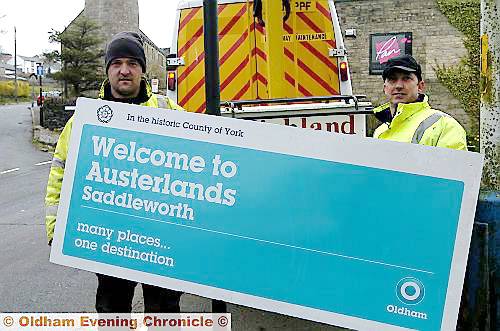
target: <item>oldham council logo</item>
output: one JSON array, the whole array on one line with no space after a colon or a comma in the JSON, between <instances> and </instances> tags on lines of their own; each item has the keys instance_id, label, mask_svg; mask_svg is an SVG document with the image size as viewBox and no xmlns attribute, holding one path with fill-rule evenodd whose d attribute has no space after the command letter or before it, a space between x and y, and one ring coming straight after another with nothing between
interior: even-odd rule
<instances>
[{"instance_id":1,"label":"oldham council logo","mask_svg":"<svg viewBox=\"0 0 500 331\"><path fill-rule=\"evenodd\" d=\"M403 303L409 305L415 305L421 302L425 295L425 287L421 281L413 277L408 277L401 279L398 283L396 287L396 293L399 300Z\"/></svg>"},{"instance_id":2,"label":"oldham council logo","mask_svg":"<svg viewBox=\"0 0 500 331\"><path fill-rule=\"evenodd\" d=\"M111 108L107 105L105 105L97 109L97 117L100 122L105 123L109 123L113 116L113 112Z\"/></svg>"}]
</instances>

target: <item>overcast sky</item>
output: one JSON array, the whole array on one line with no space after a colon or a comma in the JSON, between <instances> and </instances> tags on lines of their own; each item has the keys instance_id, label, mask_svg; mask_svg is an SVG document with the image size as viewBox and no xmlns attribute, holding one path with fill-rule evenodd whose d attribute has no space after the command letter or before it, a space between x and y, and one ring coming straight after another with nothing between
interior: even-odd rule
<instances>
[{"instance_id":1,"label":"overcast sky","mask_svg":"<svg viewBox=\"0 0 500 331\"><path fill-rule=\"evenodd\" d=\"M84 8L85 0L0 0L0 47L3 52L14 54L14 25L17 30L17 54L25 56L34 56L48 50L57 49L57 45L48 43L48 33L52 28L59 31L63 30L80 12ZM173 21L175 17L175 11L179 0L139 0L140 20L140 28L158 47L170 47L172 37Z\"/></svg>"}]
</instances>

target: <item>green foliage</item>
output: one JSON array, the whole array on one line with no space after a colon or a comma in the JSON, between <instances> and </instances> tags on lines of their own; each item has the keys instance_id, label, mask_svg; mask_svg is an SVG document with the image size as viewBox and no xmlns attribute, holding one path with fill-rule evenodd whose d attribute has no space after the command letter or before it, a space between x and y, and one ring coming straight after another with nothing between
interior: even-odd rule
<instances>
[{"instance_id":1,"label":"green foliage","mask_svg":"<svg viewBox=\"0 0 500 331\"><path fill-rule=\"evenodd\" d=\"M0 81L0 96L3 97L14 97L15 95L15 85L14 81ZM30 87L28 83L24 82L18 82L18 97L26 97L30 96Z\"/></svg>"},{"instance_id":2,"label":"green foliage","mask_svg":"<svg viewBox=\"0 0 500 331\"><path fill-rule=\"evenodd\" d=\"M68 82L73 88L75 96L80 96L82 92L98 88L100 82L103 78L101 71L101 59L104 53L101 47L102 40L99 35L100 27L90 19L83 16L77 18L67 29L61 32L53 30L49 38L50 42L61 43L61 54L57 51L43 54L45 57L54 61L61 61L62 65L61 71L53 74L52 77L57 80Z\"/></svg>"},{"instance_id":3,"label":"green foliage","mask_svg":"<svg viewBox=\"0 0 500 331\"><path fill-rule=\"evenodd\" d=\"M464 34L464 45L467 50L467 54L457 65L448 67L444 66L439 66L435 69L437 77L442 84L459 100L471 121L471 127L468 133L468 144L473 147L470 149L474 151L479 151L479 123L480 101L480 76L479 72L480 56L480 21L481 17L480 0L436 0L440 9L454 27Z\"/></svg>"}]
</instances>

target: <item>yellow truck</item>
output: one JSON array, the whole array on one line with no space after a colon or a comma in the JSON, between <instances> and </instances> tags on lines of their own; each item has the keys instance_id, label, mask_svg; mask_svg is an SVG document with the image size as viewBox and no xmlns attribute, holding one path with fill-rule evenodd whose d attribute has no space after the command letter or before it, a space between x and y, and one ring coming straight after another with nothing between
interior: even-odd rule
<instances>
[{"instance_id":1,"label":"yellow truck","mask_svg":"<svg viewBox=\"0 0 500 331\"><path fill-rule=\"evenodd\" d=\"M311 0L305 1L281 0L218 0L218 25L221 105L228 101L221 111L223 115L278 123L306 128L351 134L365 135L365 115L372 104L360 102L353 96L347 58L337 14L333 0ZM188 111L202 113L206 111L205 96L205 85L203 18L203 0L180 1L177 11L171 54L167 60L167 95Z\"/></svg>"}]
</instances>

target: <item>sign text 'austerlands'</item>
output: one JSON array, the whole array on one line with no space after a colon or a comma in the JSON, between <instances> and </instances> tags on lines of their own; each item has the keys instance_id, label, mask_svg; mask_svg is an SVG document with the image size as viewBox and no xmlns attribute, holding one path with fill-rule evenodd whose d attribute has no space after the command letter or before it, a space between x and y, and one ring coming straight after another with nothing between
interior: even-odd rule
<instances>
[{"instance_id":1,"label":"sign text 'austerlands'","mask_svg":"<svg viewBox=\"0 0 500 331\"><path fill-rule=\"evenodd\" d=\"M106 164L123 165L122 167L114 167L104 166L101 162L92 161L85 179L92 182L116 186L116 190L104 191L95 190L91 184L84 186L82 200L157 214L189 220L195 220L194 210L186 203L163 203L165 195L180 198L202 201L231 207L235 204L237 190L230 188L226 188L223 183L219 181L213 185L204 185L200 183L177 179L172 175L178 172L200 173L206 171L207 163L203 156L195 155L190 156L176 151L166 151L143 146L134 141L130 141L126 144L117 142L115 138L96 136L92 136L93 156L100 156L103 161L111 158L113 162L106 162ZM210 160L211 176L228 179L234 177L237 173L237 165L229 160L222 160L221 156L217 154ZM152 200L142 199L126 192L126 188L136 189L158 193L158 200ZM127 164L139 164L159 168L165 170L161 176L151 174L139 171L135 166L131 170Z\"/></svg>"}]
</instances>

